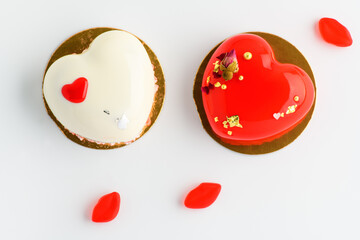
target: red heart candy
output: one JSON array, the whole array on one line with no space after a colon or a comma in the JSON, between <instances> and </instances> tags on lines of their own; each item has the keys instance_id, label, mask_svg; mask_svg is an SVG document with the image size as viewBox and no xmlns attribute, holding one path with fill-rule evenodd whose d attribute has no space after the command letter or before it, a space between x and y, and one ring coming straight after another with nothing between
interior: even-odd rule
<instances>
[{"instance_id":1,"label":"red heart candy","mask_svg":"<svg viewBox=\"0 0 360 240\"><path fill-rule=\"evenodd\" d=\"M184 204L187 208L198 209L209 207L217 198L221 190L221 185L216 183L201 183L200 185L188 193L184 202Z\"/></svg>"},{"instance_id":2,"label":"red heart candy","mask_svg":"<svg viewBox=\"0 0 360 240\"><path fill-rule=\"evenodd\" d=\"M93 210L92 217L92 221L95 222L108 222L114 219L117 215L119 211L120 205L120 197L119 193L115 192L108 194L101 197L96 205Z\"/></svg>"},{"instance_id":3,"label":"red heart candy","mask_svg":"<svg viewBox=\"0 0 360 240\"><path fill-rule=\"evenodd\" d=\"M222 141L235 145L253 145L271 141L290 131L303 120L313 105L315 96L315 89L311 79L301 68L291 64L282 64L276 61L271 46L261 37L250 34L240 34L226 40L216 49L205 70L202 83L203 88L213 83L214 88L202 92L203 103L206 115L213 131Z\"/></svg>"},{"instance_id":4,"label":"red heart candy","mask_svg":"<svg viewBox=\"0 0 360 240\"><path fill-rule=\"evenodd\" d=\"M352 38L349 31L341 24L336 20L331 18L323 18L319 20L319 30L324 40L329 43L333 44L337 46L344 47L351 46L353 42Z\"/></svg>"},{"instance_id":5,"label":"red heart candy","mask_svg":"<svg viewBox=\"0 0 360 240\"><path fill-rule=\"evenodd\" d=\"M63 96L69 101L75 103L80 103L84 101L86 97L88 86L88 82L86 78L82 77L81 77L77 79L72 83L63 86L62 91Z\"/></svg>"}]
</instances>

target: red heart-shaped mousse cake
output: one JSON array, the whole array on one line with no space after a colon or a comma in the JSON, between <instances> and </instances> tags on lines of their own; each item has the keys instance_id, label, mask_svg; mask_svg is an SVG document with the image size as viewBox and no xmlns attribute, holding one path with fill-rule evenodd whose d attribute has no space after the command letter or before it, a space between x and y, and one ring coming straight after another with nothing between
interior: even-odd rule
<instances>
[{"instance_id":1,"label":"red heart-shaped mousse cake","mask_svg":"<svg viewBox=\"0 0 360 240\"><path fill-rule=\"evenodd\" d=\"M276 61L272 48L263 38L252 34L240 34L225 40L216 50L210 59L205 70L202 81L202 95L205 112L213 132L224 142L234 145L257 145L272 141L290 131L300 123L311 109L315 98L315 88L311 79L303 69L291 64L283 64Z\"/></svg>"}]
</instances>

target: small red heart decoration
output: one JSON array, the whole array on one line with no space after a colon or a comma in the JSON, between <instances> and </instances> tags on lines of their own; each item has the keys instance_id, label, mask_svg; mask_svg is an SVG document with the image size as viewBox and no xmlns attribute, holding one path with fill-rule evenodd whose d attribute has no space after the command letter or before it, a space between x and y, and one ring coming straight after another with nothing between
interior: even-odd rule
<instances>
[{"instance_id":1,"label":"small red heart decoration","mask_svg":"<svg viewBox=\"0 0 360 240\"><path fill-rule=\"evenodd\" d=\"M184 202L184 204L187 208L198 209L209 207L210 205L214 203L218 196L221 190L221 185L217 183L201 183L200 185L188 193Z\"/></svg>"},{"instance_id":2,"label":"small red heart decoration","mask_svg":"<svg viewBox=\"0 0 360 240\"><path fill-rule=\"evenodd\" d=\"M303 69L291 64L283 64L276 61L271 46L261 37L251 34L240 34L225 40L216 50L210 59L204 72L202 83L202 88L207 90L202 92L203 103L207 118L213 131L222 141L235 145L253 145L271 141L290 131L304 119L314 103L315 95L315 89L311 79Z\"/></svg>"},{"instance_id":3,"label":"small red heart decoration","mask_svg":"<svg viewBox=\"0 0 360 240\"><path fill-rule=\"evenodd\" d=\"M92 221L95 222L108 222L114 219L117 215L119 211L120 205L120 197L119 193L115 192L108 194L101 197L96 205L93 210L92 217Z\"/></svg>"},{"instance_id":4,"label":"small red heart decoration","mask_svg":"<svg viewBox=\"0 0 360 240\"><path fill-rule=\"evenodd\" d=\"M80 103L84 101L86 97L88 86L88 82L86 78L83 77L79 77L81 78L76 79L73 83L65 85L62 88L62 94L64 97L64 98L73 103Z\"/></svg>"},{"instance_id":5,"label":"small red heart decoration","mask_svg":"<svg viewBox=\"0 0 360 240\"><path fill-rule=\"evenodd\" d=\"M323 18L319 20L319 30L324 40L329 43L333 44L340 47L347 47L352 45L353 41L350 33L346 27L339 23L336 19L328 18Z\"/></svg>"}]
</instances>

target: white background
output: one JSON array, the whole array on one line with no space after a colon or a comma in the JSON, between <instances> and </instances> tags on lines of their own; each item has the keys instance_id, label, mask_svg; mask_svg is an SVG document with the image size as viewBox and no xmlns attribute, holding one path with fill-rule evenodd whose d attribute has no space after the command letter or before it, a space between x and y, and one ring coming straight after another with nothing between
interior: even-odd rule
<instances>
[{"instance_id":1,"label":"white background","mask_svg":"<svg viewBox=\"0 0 360 240\"><path fill-rule=\"evenodd\" d=\"M0 239L70 240L75 239L138 239L175 240L179 239L314 240L360 239L360 156L359 152L360 116L359 108L360 70L360 4L359 0L345 1L288 1L284 0L260 1L156 1L93 1L85 0L39 1L3 1L1 5L0 24L1 28L0 47L0 135ZM192 96L193 80L200 63L213 46L231 35L247 31L262 31L279 35L292 43L305 55L314 72L318 88L315 112L307 128L297 140L283 149L271 154L252 156L232 152L218 144L203 130ZM76 144L66 138L47 114L43 104L41 88L43 73L51 54L65 39L84 29L101 26L120 28L130 31L145 41L157 55L163 67L166 79L167 89L164 107L156 123L144 137L127 147L104 151L89 149ZM315 30L315 23L324 16L337 18L351 31L355 43L350 48L339 48L323 42ZM211 207L201 210L188 210L181 204L187 192L203 181L219 182L224 187L218 199ZM119 216L111 223L97 224L90 221L91 211L99 196L117 190L122 198Z\"/></svg>"}]
</instances>

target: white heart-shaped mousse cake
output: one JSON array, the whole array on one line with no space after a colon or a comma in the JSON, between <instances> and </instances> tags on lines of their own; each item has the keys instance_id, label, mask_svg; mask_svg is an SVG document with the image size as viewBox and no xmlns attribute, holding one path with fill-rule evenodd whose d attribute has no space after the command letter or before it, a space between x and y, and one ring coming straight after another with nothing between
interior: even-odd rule
<instances>
[{"instance_id":1,"label":"white heart-shaped mousse cake","mask_svg":"<svg viewBox=\"0 0 360 240\"><path fill-rule=\"evenodd\" d=\"M65 52L71 42L77 42L80 48L83 47L83 39L90 36L94 39L86 39L89 43L88 47L80 53L76 52L62 56L54 61L50 61L43 81L43 95L46 107L50 115L65 134L72 140L84 146L95 148L111 148L123 146L136 140L146 131L155 120L160 110L163 101L164 81L160 65L155 55L143 42L133 35L125 31L120 30L108 29L100 34L96 29L90 29L88 34L82 34L66 40Z\"/></svg>"}]
</instances>

